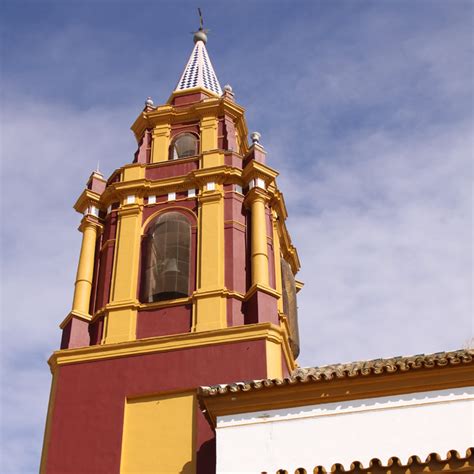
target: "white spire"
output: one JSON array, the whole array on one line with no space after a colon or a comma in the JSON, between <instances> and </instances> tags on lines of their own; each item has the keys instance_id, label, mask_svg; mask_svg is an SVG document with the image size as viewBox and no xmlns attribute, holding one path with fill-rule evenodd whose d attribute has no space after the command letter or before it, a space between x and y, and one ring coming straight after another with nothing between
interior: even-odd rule
<instances>
[{"instance_id":1,"label":"white spire","mask_svg":"<svg viewBox=\"0 0 474 474\"><path fill-rule=\"evenodd\" d=\"M175 89L175 92L192 88L199 87L206 89L218 95L222 95L222 90L208 55L205 44L203 40L195 38L196 43L183 73Z\"/></svg>"}]
</instances>

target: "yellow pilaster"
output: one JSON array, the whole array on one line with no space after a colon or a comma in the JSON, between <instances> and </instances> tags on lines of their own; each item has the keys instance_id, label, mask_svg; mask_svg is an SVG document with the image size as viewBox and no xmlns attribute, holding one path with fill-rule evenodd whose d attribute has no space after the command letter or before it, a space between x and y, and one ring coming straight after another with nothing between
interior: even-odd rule
<instances>
[{"instance_id":1,"label":"yellow pilaster","mask_svg":"<svg viewBox=\"0 0 474 474\"><path fill-rule=\"evenodd\" d=\"M224 286L224 262L225 258L224 245L224 203L222 185L215 183L216 189L212 191L203 191L200 196L199 223L199 241L197 290L194 295L195 305L194 310L194 331L200 331L216 329L226 327L226 300L223 294Z\"/></svg>"},{"instance_id":2,"label":"yellow pilaster","mask_svg":"<svg viewBox=\"0 0 474 474\"><path fill-rule=\"evenodd\" d=\"M280 342L270 341L266 341L266 361L267 377L274 379L283 379L282 373L283 361L284 354L282 346Z\"/></svg>"},{"instance_id":3,"label":"yellow pilaster","mask_svg":"<svg viewBox=\"0 0 474 474\"><path fill-rule=\"evenodd\" d=\"M202 154L201 167L202 168L210 168L224 165L224 153L220 152L214 152L207 152Z\"/></svg>"},{"instance_id":4,"label":"yellow pilaster","mask_svg":"<svg viewBox=\"0 0 474 474\"><path fill-rule=\"evenodd\" d=\"M265 206L267 199L266 193L258 188L253 188L248 195L248 200L250 201L251 215L251 265L252 285L261 285L267 287L269 286L269 278L268 257L267 246L266 223Z\"/></svg>"},{"instance_id":5,"label":"yellow pilaster","mask_svg":"<svg viewBox=\"0 0 474 474\"><path fill-rule=\"evenodd\" d=\"M154 163L167 161L169 158L169 149L170 143L171 127L169 123L157 125L153 130L152 135L152 150L151 161Z\"/></svg>"},{"instance_id":6,"label":"yellow pilaster","mask_svg":"<svg viewBox=\"0 0 474 474\"><path fill-rule=\"evenodd\" d=\"M137 287L140 252L140 242L142 210L141 198L135 197L138 202L124 205L118 211L117 243L114 258L114 266L112 280L111 301L107 306L107 313L105 321L104 343L120 342L136 339L136 320L138 303L137 296Z\"/></svg>"},{"instance_id":7,"label":"yellow pilaster","mask_svg":"<svg viewBox=\"0 0 474 474\"><path fill-rule=\"evenodd\" d=\"M275 272L275 288L277 292L281 295L283 290L282 285L281 262L280 261L281 257L280 240L278 230L277 222L278 217L274 211L272 211L272 221L273 243L274 262ZM279 312L283 312L283 300L282 296L280 296L277 301L277 307Z\"/></svg>"},{"instance_id":8,"label":"yellow pilaster","mask_svg":"<svg viewBox=\"0 0 474 474\"><path fill-rule=\"evenodd\" d=\"M216 116L212 115L213 116L206 116L201 119L200 127L201 129L201 154L218 148L218 121Z\"/></svg>"},{"instance_id":9,"label":"yellow pilaster","mask_svg":"<svg viewBox=\"0 0 474 474\"><path fill-rule=\"evenodd\" d=\"M98 231L101 226L94 218L87 216L82 219L80 229L83 234L82 242L77 272L75 286L72 309L72 313L78 313L84 315L89 315L89 309L93 275L96 242Z\"/></svg>"}]
</instances>

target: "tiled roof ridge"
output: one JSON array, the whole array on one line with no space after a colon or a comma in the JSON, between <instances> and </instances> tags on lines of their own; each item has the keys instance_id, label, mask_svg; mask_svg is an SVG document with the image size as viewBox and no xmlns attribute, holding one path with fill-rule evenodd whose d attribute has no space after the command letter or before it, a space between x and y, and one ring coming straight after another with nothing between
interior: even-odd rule
<instances>
[{"instance_id":1,"label":"tiled roof ridge","mask_svg":"<svg viewBox=\"0 0 474 474\"><path fill-rule=\"evenodd\" d=\"M371 459L367 468L357 461L352 462L349 470L345 470L342 464L334 464L328 472L323 466L316 466L312 471L308 471L301 467L293 471L288 471L284 469L277 470L275 474L291 474L289 473L302 474L308 472L312 472L315 474L325 474L329 473L336 474L348 473L367 474L376 472L382 474L395 473L433 473L442 471L451 472L468 472L466 469L474 467L474 447L469 447L463 457L457 450L449 450L443 459L439 453L432 453L427 456L423 463L418 456L414 455L410 456L406 464L403 464L398 457L393 457L389 458L385 466L380 459L376 458ZM267 470L261 474L269 474Z\"/></svg>"},{"instance_id":2,"label":"tiled roof ridge","mask_svg":"<svg viewBox=\"0 0 474 474\"><path fill-rule=\"evenodd\" d=\"M332 371L336 374L341 371L347 372L347 376L352 376L359 375L368 375L367 370L371 373L394 372L398 370L405 371L412 369L417 369L422 367L429 368L436 366L455 365L462 363L469 363L473 361L474 355L474 349L461 349L459 350L433 353L431 354L419 354L407 356L398 356L345 363L324 365L319 367L299 367L293 371L292 376L315 375Z\"/></svg>"},{"instance_id":3,"label":"tiled roof ridge","mask_svg":"<svg viewBox=\"0 0 474 474\"><path fill-rule=\"evenodd\" d=\"M318 367L297 368L290 376L283 379L262 379L210 386L200 388L201 395L206 396L222 395L227 393L244 392L252 390L300 383L324 381L349 377L365 376L373 374L378 375L386 373L403 372L424 368L430 368L474 363L474 349L462 349L460 350L427 354L421 354L410 356L400 356L382 359L382 358L365 361L359 361L348 363L327 365Z\"/></svg>"}]
</instances>

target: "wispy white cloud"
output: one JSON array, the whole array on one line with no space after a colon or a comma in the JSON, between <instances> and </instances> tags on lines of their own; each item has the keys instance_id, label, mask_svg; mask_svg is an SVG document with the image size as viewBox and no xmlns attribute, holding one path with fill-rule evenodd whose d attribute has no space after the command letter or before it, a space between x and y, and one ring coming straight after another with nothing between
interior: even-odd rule
<instances>
[{"instance_id":1,"label":"wispy white cloud","mask_svg":"<svg viewBox=\"0 0 474 474\"><path fill-rule=\"evenodd\" d=\"M307 284L299 300L303 345L301 363L306 365L334 362L334 353L342 360L350 360L460 348L470 336L472 328L471 180L470 176L472 140L470 123L464 123L434 134L426 140L408 136L401 142L390 137L363 137L340 151L354 154L352 161L336 155L332 162L319 163L304 176L293 174L286 178L284 183L293 213L288 221L304 265L300 276Z\"/></svg>"}]
</instances>

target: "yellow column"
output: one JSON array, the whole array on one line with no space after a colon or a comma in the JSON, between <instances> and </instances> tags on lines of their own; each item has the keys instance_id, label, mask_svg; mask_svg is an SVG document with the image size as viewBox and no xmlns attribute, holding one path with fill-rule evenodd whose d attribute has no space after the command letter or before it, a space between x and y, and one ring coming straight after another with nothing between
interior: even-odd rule
<instances>
[{"instance_id":1,"label":"yellow column","mask_svg":"<svg viewBox=\"0 0 474 474\"><path fill-rule=\"evenodd\" d=\"M216 184L216 190L202 192L199 199L200 203L199 216L199 243L197 291L194 295L195 302L194 331L200 331L216 329L226 327L226 300L223 294L224 286L224 265L225 261L224 238L224 205L222 185Z\"/></svg>"},{"instance_id":2,"label":"yellow column","mask_svg":"<svg viewBox=\"0 0 474 474\"><path fill-rule=\"evenodd\" d=\"M152 152L151 161L154 163L167 161L169 158L169 149L170 143L171 127L169 123L165 124L158 125L153 129L152 136Z\"/></svg>"},{"instance_id":3,"label":"yellow column","mask_svg":"<svg viewBox=\"0 0 474 474\"><path fill-rule=\"evenodd\" d=\"M99 224L92 218L87 216L82 219L80 229L83 234L81 249L76 278L73 302L72 308L72 312L84 315L89 315L90 298L91 294L95 254L95 250Z\"/></svg>"},{"instance_id":4,"label":"yellow column","mask_svg":"<svg viewBox=\"0 0 474 474\"><path fill-rule=\"evenodd\" d=\"M119 342L136 339L136 320L138 303L137 296L137 289L140 249L141 221L142 216L140 203L124 204L118 212L119 219L118 223L112 282L111 301L107 306L107 315L105 320L104 343Z\"/></svg>"},{"instance_id":5,"label":"yellow column","mask_svg":"<svg viewBox=\"0 0 474 474\"><path fill-rule=\"evenodd\" d=\"M278 230L278 219L275 211L272 211L272 220L273 242L274 257L275 275L275 289L280 295L277 302L278 311L283 312L282 284L281 263L281 257L280 240Z\"/></svg>"},{"instance_id":6,"label":"yellow column","mask_svg":"<svg viewBox=\"0 0 474 474\"><path fill-rule=\"evenodd\" d=\"M265 212L266 194L257 188L253 188L250 193L251 209L251 265L252 285L261 285L267 287L269 286L269 275L268 262L267 243L266 220Z\"/></svg>"}]
</instances>

